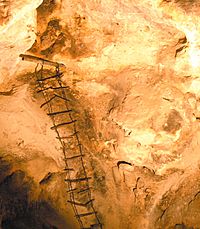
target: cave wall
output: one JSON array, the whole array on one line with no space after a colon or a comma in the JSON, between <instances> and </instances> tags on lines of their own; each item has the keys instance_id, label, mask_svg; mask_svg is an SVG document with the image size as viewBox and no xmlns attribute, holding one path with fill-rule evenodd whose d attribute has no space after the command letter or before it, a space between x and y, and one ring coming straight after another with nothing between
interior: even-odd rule
<instances>
[{"instance_id":1,"label":"cave wall","mask_svg":"<svg viewBox=\"0 0 200 229\"><path fill-rule=\"evenodd\" d=\"M0 35L1 57L0 64L1 70L0 83L0 143L1 162L0 195L2 228L79 228L71 207L67 201L63 156L60 144L56 138L56 133L50 129L52 123L45 108L39 109L44 99L39 95L34 73L35 63L25 62L19 58L19 54L25 53L65 64L63 83L69 87L68 95L72 101L70 105L76 112L80 137L86 156L84 161L88 174L92 177L91 186L96 208L104 228L113 229L122 228L133 229L146 228L150 229L169 228L199 228L199 154L199 117L200 113L199 94L199 15L199 1L153 1L149 0L139 1L85 1L79 0L73 1L47 0L30 2L23 0L15 2L0 2Z\"/></svg>"}]
</instances>

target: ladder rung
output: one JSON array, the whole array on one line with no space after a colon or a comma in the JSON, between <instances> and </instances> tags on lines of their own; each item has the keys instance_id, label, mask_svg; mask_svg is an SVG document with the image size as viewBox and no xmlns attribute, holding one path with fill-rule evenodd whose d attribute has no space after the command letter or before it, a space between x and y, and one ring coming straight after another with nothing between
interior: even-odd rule
<instances>
[{"instance_id":1,"label":"ladder rung","mask_svg":"<svg viewBox=\"0 0 200 229\"><path fill-rule=\"evenodd\" d=\"M62 111L55 112L49 113L46 114L50 116L51 116L60 114L72 112L72 110L64 110Z\"/></svg>"},{"instance_id":2,"label":"ladder rung","mask_svg":"<svg viewBox=\"0 0 200 229\"><path fill-rule=\"evenodd\" d=\"M80 132L78 131L77 131L72 134L68 136L59 137L55 137L58 139L66 139L71 138Z\"/></svg>"},{"instance_id":3,"label":"ladder rung","mask_svg":"<svg viewBox=\"0 0 200 229\"><path fill-rule=\"evenodd\" d=\"M56 94L54 94L53 97L52 97L47 101L46 101L39 107L41 108L45 105L47 104L57 97L58 98L62 99L66 101L70 101L70 100L62 97Z\"/></svg>"},{"instance_id":4,"label":"ladder rung","mask_svg":"<svg viewBox=\"0 0 200 229\"><path fill-rule=\"evenodd\" d=\"M45 87L41 89L36 92L38 93L48 90L53 88L51 87L46 87L48 88Z\"/></svg>"},{"instance_id":5,"label":"ladder rung","mask_svg":"<svg viewBox=\"0 0 200 229\"><path fill-rule=\"evenodd\" d=\"M81 206L85 206L85 204L76 202L74 201L67 201L67 202L72 204L75 205Z\"/></svg>"},{"instance_id":6,"label":"ladder rung","mask_svg":"<svg viewBox=\"0 0 200 229\"><path fill-rule=\"evenodd\" d=\"M92 199L90 200L85 203L83 203L72 201L68 200L70 201L66 201L72 204L85 207L86 206L90 203L94 201L94 199Z\"/></svg>"},{"instance_id":7,"label":"ladder rung","mask_svg":"<svg viewBox=\"0 0 200 229\"><path fill-rule=\"evenodd\" d=\"M91 177L85 177L83 178L69 179L65 179L65 181L70 182L76 182L83 181L91 179Z\"/></svg>"},{"instance_id":8,"label":"ladder rung","mask_svg":"<svg viewBox=\"0 0 200 229\"><path fill-rule=\"evenodd\" d=\"M71 124L76 122L78 120L74 120L67 122L58 124L52 127L51 128L51 129L55 129L62 126Z\"/></svg>"},{"instance_id":9,"label":"ladder rung","mask_svg":"<svg viewBox=\"0 0 200 229\"><path fill-rule=\"evenodd\" d=\"M56 94L55 93L56 97L57 97L66 101L71 101L68 99L63 97Z\"/></svg>"},{"instance_id":10,"label":"ladder rung","mask_svg":"<svg viewBox=\"0 0 200 229\"><path fill-rule=\"evenodd\" d=\"M88 216L93 214L97 214L97 212L93 211L95 212L81 213L83 214L74 215L79 218L79 217L83 217Z\"/></svg>"},{"instance_id":11,"label":"ladder rung","mask_svg":"<svg viewBox=\"0 0 200 229\"><path fill-rule=\"evenodd\" d=\"M85 189L78 191L78 194L83 193L90 191L90 188L86 188L88 189Z\"/></svg>"},{"instance_id":12,"label":"ladder rung","mask_svg":"<svg viewBox=\"0 0 200 229\"><path fill-rule=\"evenodd\" d=\"M75 189L68 190L66 191L70 193L71 192L75 192L79 194L82 193L89 191L91 188L84 189L79 191L78 190L77 188L73 188Z\"/></svg>"},{"instance_id":13,"label":"ladder rung","mask_svg":"<svg viewBox=\"0 0 200 229\"><path fill-rule=\"evenodd\" d=\"M38 82L43 81L50 79L59 77L63 75L62 71L61 73L58 73L52 76L46 77L47 78L42 78L37 80Z\"/></svg>"},{"instance_id":14,"label":"ladder rung","mask_svg":"<svg viewBox=\"0 0 200 229\"><path fill-rule=\"evenodd\" d=\"M74 169L72 168L64 168L65 171L74 171Z\"/></svg>"},{"instance_id":15,"label":"ladder rung","mask_svg":"<svg viewBox=\"0 0 200 229\"><path fill-rule=\"evenodd\" d=\"M58 87L52 87L53 90L64 89L69 89L69 86L62 86Z\"/></svg>"},{"instance_id":16,"label":"ladder rung","mask_svg":"<svg viewBox=\"0 0 200 229\"><path fill-rule=\"evenodd\" d=\"M52 97L48 100L43 103L40 107L41 108L45 105L52 101L52 100L56 98L55 94L53 97Z\"/></svg>"},{"instance_id":17,"label":"ladder rung","mask_svg":"<svg viewBox=\"0 0 200 229\"><path fill-rule=\"evenodd\" d=\"M84 154L78 154L80 155L76 155L71 157L65 158L65 160L69 160L81 157L84 157Z\"/></svg>"},{"instance_id":18,"label":"ladder rung","mask_svg":"<svg viewBox=\"0 0 200 229\"><path fill-rule=\"evenodd\" d=\"M77 188L72 189L66 191L69 193L71 193L77 190Z\"/></svg>"},{"instance_id":19,"label":"ladder rung","mask_svg":"<svg viewBox=\"0 0 200 229\"><path fill-rule=\"evenodd\" d=\"M70 87L66 86L56 87L48 86L50 87L45 87L37 91L37 93L39 93L50 89L55 90L68 88ZM59 97L58 95L57 97ZM62 96L62 98L63 98L63 97Z\"/></svg>"},{"instance_id":20,"label":"ladder rung","mask_svg":"<svg viewBox=\"0 0 200 229\"><path fill-rule=\"evenodd\" d=\"M81 206L85 206L85 204L76 202L74 201L67 201L67 202L72 204L75 205Z\"/></svg>"},{"instance_id":21,"label":"ladder rung","mask_svg":"<svg viewBox=\"0 0 200 229\"><path fill-rule=\"evenodd\" d=\"M87 192L91 190L93 188L90 187L88 188L86 188L81 190L77 192L78 194Z\"/></svg>"},{"instance_id":22,"label":"ladder rung","mask_svg":"<svg viewBox=\"0 0 200 229\"><path fill-rule=\"evenodd\" d=\"M85 203L85 207L86 206L94 201L94 199L92 199L88 201Z\"/></svg>"}]
</instances>

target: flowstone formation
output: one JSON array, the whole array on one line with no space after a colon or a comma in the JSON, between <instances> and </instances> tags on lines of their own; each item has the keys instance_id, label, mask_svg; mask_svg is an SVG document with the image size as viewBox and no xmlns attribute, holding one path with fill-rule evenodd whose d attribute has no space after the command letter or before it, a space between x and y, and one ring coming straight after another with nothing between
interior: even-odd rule
<instances>
[{"instance_id":1,"label":"flowstone formation","mask_svg":"<svg viewBox=\"0 0 200 229\"><path fill-rule=\"evenodd\" d=\"M163 229L200 228L199 194L200 160L199 148L200 130L199 122L200 118L200 52L199 43L200 39L199 16L200 5L198 1L174 0L97 1L89 0L64 1L60 0L43 0L33 1L22 0L18 1L0 1L0 45L1 49L0 104L0 216L2 229L22 228L39 229L101 228L110 229ZM85 198L87 194L70 199L74 193L90 189L89 199ZM66 158L75 156L80 159L82 164L74 161L66 168ZM61 79L56 76L59 72L55 63L62 63ZM78 134L82 149L76 154L80 143L72 140ZM53 68L42 68L45 63L54 63ZM37 63L42 69L37 72L39 79L34 75ZM74 206L85 209L76 214L73 210ZM66 116L73 112L73 119L65 121ZM94 214L82 215L90 212L92 206ZM47 108L51 101L53 110ZM52 127L52 115L56 121ZM65 101L71 105L66 109ZM79 218L83 219L84 225L80 223ZM66 179L66 171L71 176ZM47 97L44 102L43 91ZM75 122L77 130L72 128ZM62 87L58 84L62 79ZM58 135L57 129L63 133ZM92 219L91 215L98 217ZM38 84L44 81L44 85Z\"/></svg>"}]
</instances>

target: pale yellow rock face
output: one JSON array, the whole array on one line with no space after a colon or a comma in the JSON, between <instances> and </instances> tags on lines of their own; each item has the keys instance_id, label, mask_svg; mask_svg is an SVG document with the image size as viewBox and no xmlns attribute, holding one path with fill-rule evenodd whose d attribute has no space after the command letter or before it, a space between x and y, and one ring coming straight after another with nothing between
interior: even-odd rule
<instances>
[{"instance_id":1,"label":"pale yellow rock face","mask_svg":"<svg viewBox=\"0 0 200 229\"><path fill-rule=\"evenodd\" d=\"M1 76L0 81L1 83L5 80L13 76L16 72L19 67L15 67L19 61L18 57L20 53L24 52L31 47L35 39L35 34L37 30L36 27L36 9L42 2L42 0L31 1L25 0L21 0L17 1L8 1L4 2L4 1L0 2L1 13L0 16L0 34L1 38L0 43L0 52L1 58L0 62L1 70Z\"/></svg>"},{"instance_id":2,"label":"pale yellow rock face","mask_svg":"<svg viewBox=\"0 0 200 229\"><path fill-rule=\"evenodd\" d=\"M80 128L84 147L90 152L87 163L89 173L95 177L93 183L97 210L106 229L135 229L184 228L183 225L196 228L200 227L199 214L197 207L199 202L198 195L200 188L198 182L199 175L200 119L200 31L199 16L200 6L198 1L133 0L103 0L99 1L89 0L53 0L38 0L30 1L21 0L19 1L0 1L0 113L0 124L2 131L0 135L0 149L25 162L24 171L38 184L48 172L62 176L63 160L62 151L54 133L50 129L51 121L39 107L40 97L35 96L34 72L35 64L21 61L18 55L25 53L63 63L66 67L63 78L64 83L70 87L69 92L74 99L74 107L80 117ZM65 214L65 205L58 197L54 198L52 190L50 195L54 203L67 220L72 217L71 228L79 228L71 214ZM117 161L129 162L118 167ZM50 184L45 190L57 188ZM6 97L5 91L14 90ZM38 160L38 152L43 152Z\"/></svg>"}]
</instances>

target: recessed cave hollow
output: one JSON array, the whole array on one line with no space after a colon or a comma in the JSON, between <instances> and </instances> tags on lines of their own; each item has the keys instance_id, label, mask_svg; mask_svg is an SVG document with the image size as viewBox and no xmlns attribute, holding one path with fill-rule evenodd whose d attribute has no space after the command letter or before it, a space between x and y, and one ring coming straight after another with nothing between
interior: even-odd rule
<instances>
[{"instance_id":1,"label":"recessed cave hollow","mask_svg":"<svg viewBox=\"0 0 200 229\"><path fill-rule=\"evenodd\" d=\"M136 0L132 1L112 0L68 0L0 1L0 69L0 202L0 228L5 229L175 229L200 229L200 87L200 28L199 21L200 6L199 1L174 0Z\"/></svg>"}]
</instances>

